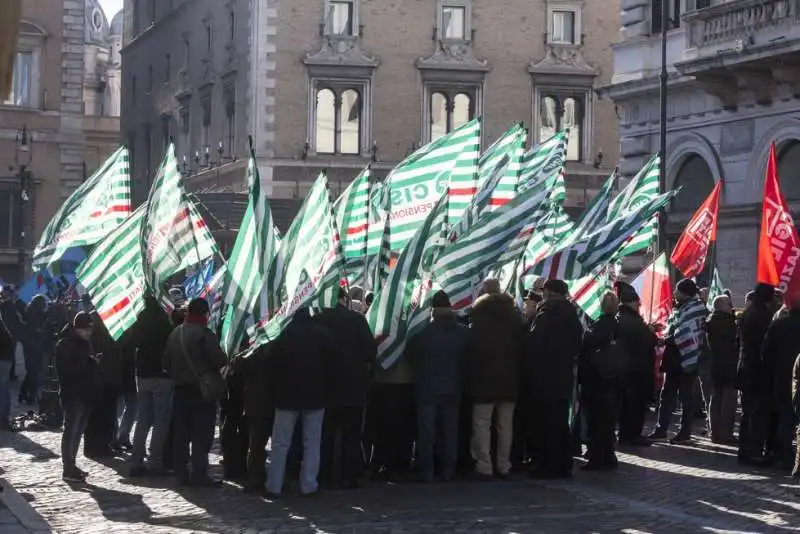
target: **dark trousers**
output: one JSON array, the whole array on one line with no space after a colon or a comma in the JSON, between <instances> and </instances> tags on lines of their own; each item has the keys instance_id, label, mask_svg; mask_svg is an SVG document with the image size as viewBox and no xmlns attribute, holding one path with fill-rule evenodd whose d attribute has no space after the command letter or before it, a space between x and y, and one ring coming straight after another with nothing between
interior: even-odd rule
<instances>
[{"instance_id":1,"label":"dark trousers","mask_svg":"<svg viewBox=\"0 0 800 534\"><path fill-rule=\"evenodd\" d=\"M229 389L227 397L220 402L221 414L221 421L220 442L224 465L225 477L231 479L240 478L247 475L247 460L249 440L248 435L248 424L243 412L244 408L243 401L243 391L236 389Z\"/></svg>"},{"instance_id":2,"label":"dark trousers","mask_svg":"<svg viewBox=\"0 0 800 534\"><path fill-rule=\"evenodd\" d=\"M249 428L248 433L249 443L247 459L248 487L256 489L262 489L266 482L266 446L272 433L273 421L273 417L257 417L251 416L247 418Z\"/></svg>"},{"instance_id":3,"label":"dark trousers","mask_svg":"<svg viewBox=\"0 0 800 534\"><path fill-rule=\"evenodd\" d=\"M618 384L614 382L595 382L583 384L581 388L583 401L581 406L586 412L589 463L594 465L603 466L616 465L617 461L614 448L615 440L615 424L617 409L617 396Z\"/></svg>"},{"instance_id":4,"label":"dark trousers","mask_svg":"<svg viewBox=\"0 0 800 534\"><path fill-rule=\"evenodd\" d=\"M41 379L41 371L44 364L44 356L40 350L36 347L30 346L24 346L23 349L25 363L26 373L20 388L19 395L19 400L24 401L33 402L37 400L38 396L38 391Z\"/></svg>"},{"instance_id":5,"label":"dark trousers","mask_svg":"<svg viewBox=\"0 0 800 534\"><path fill-rule=\"evenodd\" d=\"M83 435L91 413L91 405L80 400L74 399L62 399L62 407L64 414L64 429L61 441L61 452L64 471L69 472L75 468L75 462L81 438Z\"/></svg>"},{"instance_id":6,"label":"dark trousers","mask_svg":"<svg viewBox=\"0 0 800 534\"><path fill-rule=\"evenodd\" d=\"M173 399L173 411L166 437L164 441L162 463L164 468L168 470L173 470L174 461L173 460L175 447L174 442L175 415L174 412L174 396Z\"/></svg>"},{"instance_id":7,"label":"dark trousers","mask_svg":"<svg viewBox=\"0 0 800 534\"><path fill-rule=\"evenodd\" d=\"M410 473L413 446L415 438L416 423L415 406L415 384L375 384L372 399L375 408L380 416L376 422L375 433L375 449L374 460L376 468L383 471L388 475L397 474L403 475Z\"/></svg>"},{"instance_id":8,"label":"dark trousers","mask_svg":"<svg viewBox=\"0 0 800 534\"><path fill-rule=\"evenodd\" d=\"M435 468L434 455L437 441L439 445L441 474L446 481L452 479L454 475L458 458L458 451L459 405L461 401L460 396L442 396L417 405L417 459L420 475L426 480L431 482L434 478Z\"/></svg>"},{"instance_id":9,"label":"dark trousers","mask_svg":"<svg viewBox=\"0 0 800 534\"><path fill-rule=\"evenodd\" d=\"M792 443L797 423L797 416L794 411L790 401L788 398L787 401L779 404L777 411L777 425L774 449L774 455L782 467L790 468L794 462L794 458L795 452Z\"/></svg>"},{"instance_id":10,"label":"dark trousers","mask_svg":"<svg viewBox=\"0 0 800 534\"><path fill-rule=\"evenodd\" d=\"M530 436L525 429L525 423L527 416L526 412L529 408L529 403L525 398L520 398L515 407L513 423L513 427L512 444L510 456L510 460L513 469L519 468L528 462L531 458L533 448Z\"/></svg>"},{"instance_id":11,"label":"dark trousers","mask_svg":"<svg viewBox=\"0 0 800 534\"><path fill-rule=\"evenodd\" d=\"M683 436L691 436L692 422L695 415L695 390L697 382L697 374L691 373L675 372L666 372L665 380L662 389L659 404L657 431L667 432L671 422L673 413L679 400L682 410L678 435Z\"/></svg>"},{"instance_id":12,"label":"dark trousers","mask_svg":"<svg viewBox=\"0 0 800 534\"><path fill-rule=\"evenodd\" d=\"M619 431L620 441L634 440L642 436L650 401L653 395L653 376L652 372L648 374L629 375L621 389L620 400Z\"/></svg>"},{"instance_id":13,"label":"dark trousers","mask_svg":"<svg viewBox=\"0 0 800 534\"><path fill-rule=\"evenodd\" d=\"M337 407L326 410L323 426L321 449L321 477L326 484L338 488L342 483L353 484L363 475L364 461L364 456L362 448L362 432L364 420L364 407Z\"/></svg>"},{"instance_id":14,"label":"dark trousers","mask_svg":"<svg viewBox=\"0 0 800 534\"><path fill-rule=\"evenodd\" d=\"M208 466L208 455L213 442L216 420L216 403L204 400L199 389L192 386L176 386L174 398L174 445L173 468L177 476L182 479L186 478L190 454L189 449L191 444L191 474L193 478L202 478L207 476Z\"/></svg>"},{"instance_id":15,"label":"dark trousers","mask_svg":"<svg viewBox=\"0 0 800 534\"><path fill-rule=\"evenodd\" d=\"M758 390L743 390L741 394L742 410L742 418L740 427L739 446L739 456L758 460L764 456L767 433L769 422L771 397L769 392L765 392Z\"/></svg>"},{"instance_id":16,"label":"dark trousers","mask_svg":"<svg viewBox=\"0 0 800 534\"><path fill-rule=\"evenodd\" d=\"M711 435L711 439L716 442L724 442L732 440L735 422L738 399L738 393L733 385L714 385L711 395L708 412L709 420L709 427Z\"/></svg>"},{"instance_id":17,"label":"dark trousers","mask_svg":"<svg viewBox=\"0 0 800 534\"><path fill-rule=\"evenodd\" d=\"M113 454L109 446L116 436L117 418L117 388L109 385L103 385L92 406L91 413L84 434L84 455L88 457L108 457Z\"/></svg>"},{"instance_id":18,"label":"dark trousers","mask_svg":"<svg viewBox=\"0 0 800 534\"><path fill-rule=\"evenodd\" d=\"M527 430L533 445L533 457L536 468L541 471L554 476L567 476L571 474L573 463L573 448L569 417L571 406L571 399L537 397L532 399L528 411L529 421Z\"/></svg>"}]
</instances>

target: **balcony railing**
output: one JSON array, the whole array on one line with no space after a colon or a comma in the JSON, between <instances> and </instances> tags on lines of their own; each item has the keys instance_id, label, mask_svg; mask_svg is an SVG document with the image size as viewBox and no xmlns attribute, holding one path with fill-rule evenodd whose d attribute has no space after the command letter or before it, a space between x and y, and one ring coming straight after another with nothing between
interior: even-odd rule
<instances>
[{"instance_id":1,"label":"balcony railing","mask_svg":"<svg viewBox=\"0 0 800 534\"><path fill-rule=\"evenodd\" d=\"M720 49L727 44L734 48L743 49L747 47L756 33L764 31L776 30L790 26L799 20L800 0L732 0L711 7L689 12L684 17L689 26L689 48L713 47Z\"/></svg>"}]
</instances>

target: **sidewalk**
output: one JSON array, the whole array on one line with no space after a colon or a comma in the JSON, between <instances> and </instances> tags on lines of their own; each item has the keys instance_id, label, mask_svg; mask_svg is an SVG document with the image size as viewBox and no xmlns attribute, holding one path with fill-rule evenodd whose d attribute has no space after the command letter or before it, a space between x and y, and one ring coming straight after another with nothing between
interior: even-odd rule
<instances>
[{"instance_id":1,"label":"sidewalk","mask_svg":"<svg viewBox=\"0 0 800 534\"><path fill-rule=\"evenodd\" d=\"M3 490L0 494L0 531L4 534L49 534L54 532L47 523L29 504L24 497L8 484L5 479L0 478L0 486Z\"/></svg>"}]
</instances>

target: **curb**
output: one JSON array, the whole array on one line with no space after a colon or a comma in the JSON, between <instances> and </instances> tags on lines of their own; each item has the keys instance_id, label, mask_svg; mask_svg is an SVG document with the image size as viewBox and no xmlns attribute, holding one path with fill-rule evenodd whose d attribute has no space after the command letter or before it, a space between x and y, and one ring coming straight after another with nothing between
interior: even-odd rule
<instances>
[{"instance_id":1,"label":"curb","mask_svg":"<svg viewBox=\"0 0 800 534\"><path fill-rule=\"evenodd\" d=\"M32 534L57 534L37 511L28 503L26 499L9 484L4 478L0 478L0 485L3 491L0 494L0 500L16 518L22 526Z\"/></svg>"}]
</instances>

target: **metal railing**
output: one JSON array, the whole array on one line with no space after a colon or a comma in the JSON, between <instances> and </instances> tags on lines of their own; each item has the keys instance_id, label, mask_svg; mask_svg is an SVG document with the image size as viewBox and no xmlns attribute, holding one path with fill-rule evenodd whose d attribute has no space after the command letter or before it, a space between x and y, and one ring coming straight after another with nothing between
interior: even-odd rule
<instances>
[{"instance_id":1,"label":"metal railing","mask_svg":"<svg viewBox=\"0 0 800 534\"><path fill-rule=\"evenodd\" d=\"M775 29L794 24L799 20L800 0L733 0L702 9L689 12L683 18L688 24L688 39L690 48L714 47L722 44L731 43L734 48L744 48L750 44L754 34L764 30Z\"/></svg>"}]
</instances>

